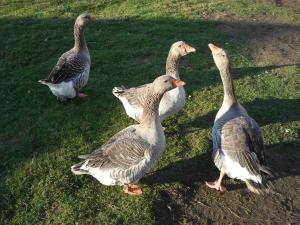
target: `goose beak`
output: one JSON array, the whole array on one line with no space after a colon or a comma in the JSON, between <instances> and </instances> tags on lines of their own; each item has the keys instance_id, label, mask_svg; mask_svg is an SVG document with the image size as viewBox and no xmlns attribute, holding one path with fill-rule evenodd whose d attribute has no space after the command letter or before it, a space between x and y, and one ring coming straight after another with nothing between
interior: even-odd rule
<instances>
[{"instance_id":1,"label":"goose beak","mask_svg":"<svg viewBox=\"0 0 300 225\"><path fill-rule=\"evenodd\" d=\"M209 44L208 45L213 55L214 54L218 54L222 49L211 43Z\"/></svg>"},{"instance_id":2,"label":"goose beak","mask_svg":"<svg viewBox=\"0 0 300 225\"><path fill-rule=\"evenodd\" d=\"M191 46L187 44L186 45L185 43L184 48L187 54L194 52L196 52L196 49Z\"/></svg>"},{"instance_id":3,"label":"goose beak","mask_svg":"<svg viewBox=\"0 0 300 225\"><path fill-rule=\"evenodd\" d=\"M94 21L92 22L96 21L96 17L95 16L91 16L91 21Z\"/></svg>"},{"instance_id":4,"label":"goose beak","mask_svg":"<svg viewBox=\"0 0 300 225\"><path fill-rule=\"evenodd\" d=\"M174 79L172 82L174 87L177 87L182 86L186 84L184 81L178 79Z\"/></svg>"}]
</instances>

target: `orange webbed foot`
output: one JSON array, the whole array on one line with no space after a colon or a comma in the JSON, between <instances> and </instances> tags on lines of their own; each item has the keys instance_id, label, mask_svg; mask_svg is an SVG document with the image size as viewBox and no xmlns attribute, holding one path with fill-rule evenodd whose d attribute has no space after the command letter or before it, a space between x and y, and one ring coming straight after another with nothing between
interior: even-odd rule
<instances>
[{"instance_id":1,"label":"orange webbed foot","mask_svg":"<svg viewBox=\"0 0 300 225\"><path fill-rule=\"evenodd\" d=\"M123 190L126 194L133 195L142 195L143 192L142 191L140 186L139 185L131 184L127 184L129 185L124 185Z\"/></svg>"},{"instance_id":2,"label":"orange webbed foot","mask_svg":"<svg viewBox=\"0 0 300 225\"><path fill-rule=\"evenodd\" d=\"M212 181L214 182L206 182L206 186L210 187L211 188L215 189L221 192L222 193L226 192L227 191L226 188L216 181Z\"/></svg>"}]
</instances>

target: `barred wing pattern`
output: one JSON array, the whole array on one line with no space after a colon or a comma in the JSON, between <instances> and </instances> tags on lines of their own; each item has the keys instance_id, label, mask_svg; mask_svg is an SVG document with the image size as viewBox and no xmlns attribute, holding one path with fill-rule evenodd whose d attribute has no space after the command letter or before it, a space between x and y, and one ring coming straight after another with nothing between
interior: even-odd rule
<instances>
[{"instance_id":1,"label":"barred wing pattern","mask_svg":"<svg viewBox=\"0 0 300 225\"><path fill-rule=\"evenodd\" d=\"M79 55L74 52L74 50L70 50L62 55L59 59L57 63L52 70L48 77L47 81L48 81L55 84L65 81L65 82L76 79L79 75L83 74L86 69L86 66L89 65L89 60L85 57L82 56L84 55Z\"/></svg>"},{"instance_id":2,"label":"barred wing pattern","mask_svg":"<svg viewBox=\"0 0 300 225\"><path fill-rule=\"evenodd\" d=\"M261 165L265 162L264 158L263 145L262 139L259 127L254 120L250 117L244 116L240 114L239 110L235 109L230 111L226 113L220 118L215 122L213 129L213 158L216 165L220 171L223 166L222 156L226 156L225 155L235 162L237 162L242 168L246 168L249 173L255 176L260 175L260 171L263 169Z\"/></svg>"},{"instance_id":3,"label":"barred wing pattern","mask_svg":"<svg viewBox=\"0 0 300 225\"><path fill-rule=\"evenodd\" d=\"M87 157L83 163L85 168L98 168L101 170L110 170L112 178L122 183L128 183L136 181L140 179L150 168L145 165L146 161L150 158L151 151L151 146L146 142L140 138L135 134L135 130L134 125L122 131L113 136L109 141L100 148L96 150Z\"/></svg>"},{"instance_id":4,"label":"barred wing pattern","mask_svg":"<svg viewBox=\"0 0 300 225\"><path fill-rule=\"evenodd\" d=\"M146 100L147 95L149 90L151 86L151 84L146 84L138 87L130 88L126 89L123 91L119 93L114 93L119 97L123 97L127 100L130 105L136 108L143 108L144 103Z\"/></svg>"}]
</instances>

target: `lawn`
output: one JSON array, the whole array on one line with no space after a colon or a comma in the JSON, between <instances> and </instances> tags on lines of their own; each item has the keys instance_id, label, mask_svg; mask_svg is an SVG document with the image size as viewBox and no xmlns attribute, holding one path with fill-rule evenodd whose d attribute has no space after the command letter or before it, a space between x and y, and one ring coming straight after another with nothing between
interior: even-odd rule
<instances>
[{"instance_id":1,"label":"lawn","mask_svg":"<svg viewBox=\"0 0 300 225\"><path fill-rule=\"evenodd\" d=\"M300 12L289 5L278 6L270 1L238 0L217 1L175 0L155 1L113 0L95 1L57 1L2 0L0 4L0 74L1 78L0 87L1 104L0 137L1 168L0 185L0 224L206 224L227 223L231 222L244 223L252 221L240 215L223 216L206 215L201 219L196 216L201 210L191 213L190 207L198 198L205 198L206 206L214 210L210 202L218 201L225 209L232 199L205 188L204 181L216 177L218 172L210 158L211 140L211 129L215 115L222 103L223 89L220 78L207 45L211 42L227 49L232 61L235 89L240 101L261 126L268 155L275 170L277 166L286 173L274 181L276 190L288 186L288 193L283 193L276 208L264 209L263 219L280 224L300 221L300 202L295 199L299 194L299 139L298 135L300 124L299 55L286 53L286 57L274 60L288 63L274 63L273 51L265 52L267 57L257 59L251 54L254 47L250 45L243 45L243 41L227 32L222 27L251 21L258 25L261 19L266 24L278 26L278 32L288 26L295 30L299 29ZM197 49L196 53L184 58L180 67L181 79L186 81L187 103L183 111L165 121L167 146L162 158L151 174L141 180L144 195L137 197L126 196L119 187L105 187L89 176L76 176L71 173L70 166L79 161L78 155L87 154L104 143L110 136L134 122L128 118L120 102L110 92L115 85L134 86L150 82L158 75L164 74L165 62L170 44L181 39ZM92 62L89 84L83 89L89 96L86 100L76 99L66 103L59 103L46 87L37 83L39 79L46 78L60 55L73 46L73 28L75 17L86 10L99 19L88 26L85 32ZM260 204L261 199L248 193L242 184L238 189L229 190L229 196L249 205L251 218L260 218L259 212L251 209ZM269 202L276 197L271 195L265 198ZM299 37L293 49L299 47ZM253 221L258 224L264 220ZM189 195L190 191L197 194Z\"/></svg>"}]
</instances>

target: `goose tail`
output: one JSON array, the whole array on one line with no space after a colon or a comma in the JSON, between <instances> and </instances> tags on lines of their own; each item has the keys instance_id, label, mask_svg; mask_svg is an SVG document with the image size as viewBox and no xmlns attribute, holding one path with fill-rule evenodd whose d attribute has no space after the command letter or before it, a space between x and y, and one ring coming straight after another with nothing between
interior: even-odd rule
<instances>
[{"instance_id":1,"label":"goose tail","mask_svg":"<svg viewBox=\"0 0 300 225\"><path fill-rule=\"evenodd\" d=\"M118 87L114 87L112 91L112 92L115 96L119 96L120 94L124 93L124 92L127 88L126 87L122 85L123 86Z\"/></svg>"},{"instance_id":2,"label":"goose tail","mask_svg":"<svg viewBox=\"0 0 300 225\"><path fill-rule=\"evenodd\" d=\"M247 187L250 191L254 193L263 195L268 193L272 191L273 190L273 186L271 182L264 177L263 177L261 182L260 183L250 180L246 180L246 183Z\"/></svg>"},{"instance_id":3,"label":"goose tail","mask_svg":"<svg viewBox=\"0 0 300 225\"><path fill-rule=\"evenodd\" d=\"M78 163L74 165L71 167L71 171L76 175L90 174L89 173L89 172L85 170L81 169L81 168L84 163L84 161L79 163Z\"/></svg>"},{"instance_id":4,"label":"goose tail","mask_svg":"<svg viewBox=\"0 0 300 225\"><path fill-rule=\"evenodd\" d=\"M54 84L47 81L49 80L43 79L41 80L38 81L38 82L44 85L51 86L57 86Z\"/></svg>"}]
</instances>

